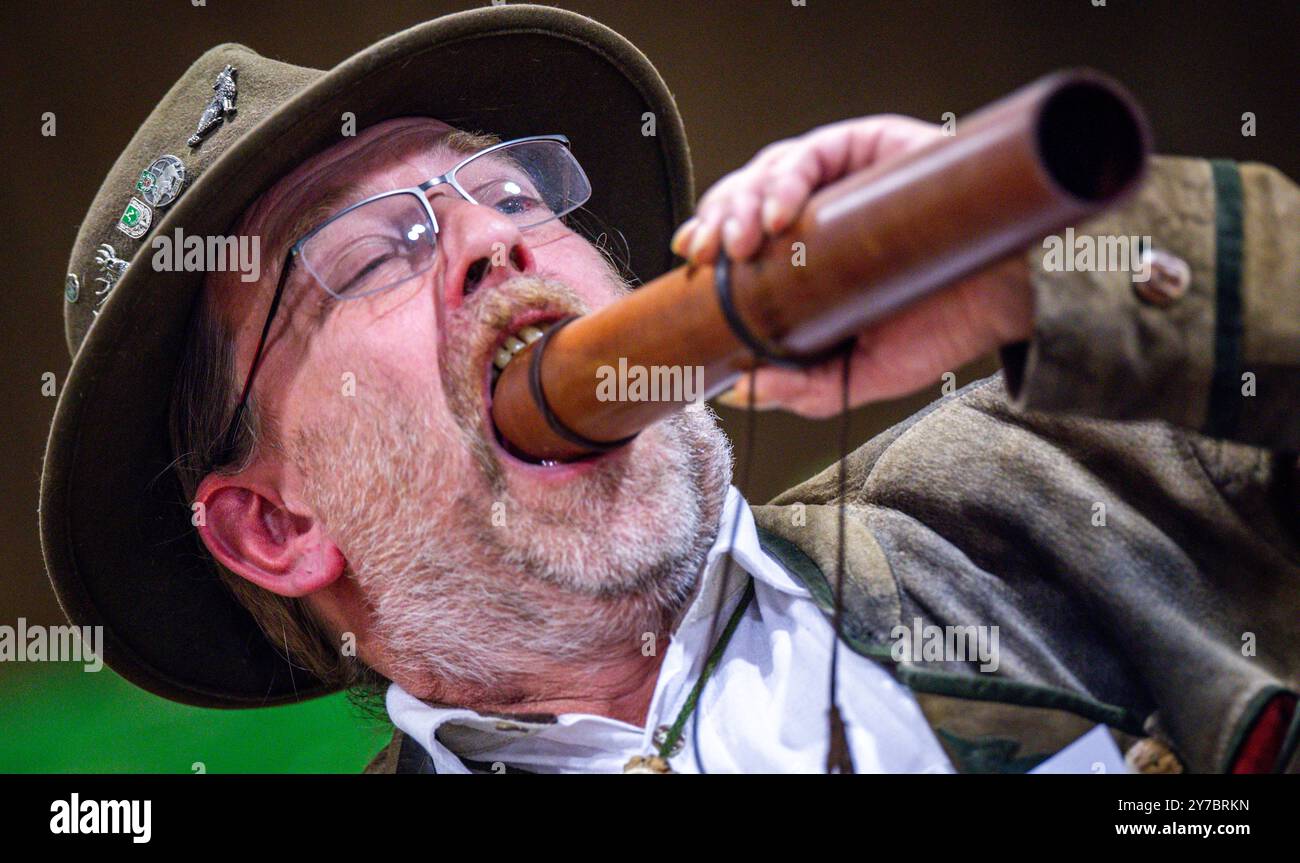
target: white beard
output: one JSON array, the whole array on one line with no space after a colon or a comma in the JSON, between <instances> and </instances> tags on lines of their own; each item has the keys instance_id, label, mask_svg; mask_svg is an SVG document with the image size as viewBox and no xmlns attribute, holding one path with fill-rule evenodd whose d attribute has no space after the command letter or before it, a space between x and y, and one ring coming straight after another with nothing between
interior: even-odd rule
<instances>
[{"instance_id":1,"label":"white beard","mask_svg":"<svg viewBox=\"0 0 1300 863\"><path fill-rule=\"evenodd\" d=\"M711 411L682 411L646 430L620 464L605 464L525 508L512 497L503 474L485 469L476 447L466 445L466 431L424 405L407 411L396 393L385 393L381 405L361 397L342 400L346 413L296 435L289 450L305 481L305 496L348 561L349 572L372 611L371 629L382 646L390 677L429 692L468 692L489 701L508 703L528 694L529 682L548 670L581 663L593 667L640 648L646 633L664 634L689 599L717 528L731 470L730 448ZM493 524L493 503L502 503L505 525Z\"/></svg>"}]
</instances>

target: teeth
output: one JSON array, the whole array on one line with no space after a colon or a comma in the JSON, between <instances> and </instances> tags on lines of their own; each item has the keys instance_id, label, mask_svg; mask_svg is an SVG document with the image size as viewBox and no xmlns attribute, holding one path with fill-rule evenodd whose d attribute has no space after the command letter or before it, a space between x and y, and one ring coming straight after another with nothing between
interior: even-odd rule
<instances>
[{"instance_id":1,"label":"teeth","mask_svg":"<svg viewBox=\"0 0 1300 863\"><path fill-rule=\"evenodd\" d=\"M504 370L514 356L532 343L542 337L544 331L538 327L529 325L521 328L513 335L506 338L502 347L497 350L493 360L495 367L499 370Z\"/></svg>"}]
</instances>

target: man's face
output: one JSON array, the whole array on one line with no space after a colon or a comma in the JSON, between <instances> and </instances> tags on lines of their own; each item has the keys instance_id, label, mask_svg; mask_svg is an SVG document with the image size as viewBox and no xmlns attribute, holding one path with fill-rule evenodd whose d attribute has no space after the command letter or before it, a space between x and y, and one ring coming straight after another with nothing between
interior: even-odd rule
<instances>
[{"instance_id":1,"label":"man's face","mask_svg":"<svg viewBox=\"0 0 1300 863\"><path fill-rule=\"evenodd\" d=\"M318 541L335 546L345 563L345 578L308 594L331 628L358 633L364 659L412 691L439 700L509 699L551 669L639 649L645 632L663 633L687 597L716 525L731 467L726 442L707 411L686 411L645 430L630 446L589 461L563 465L528 464L501 448L489 419L493 359L506 337L522 327L600 308L628 290L598 248L559 222L521 233L509 218L489 206L471 204L444 184L427 193L438 224L434 265L427 272L384 292L354 300L333 299L301 266L290 276L253 391L259 413L273 428L273 445L262 448L252 471L269 503L303 524L316 524ZM468 155L443 139L452 128L431 119L405 118L386 122L311 159L277 184L246 212L239 232L262 237L264 261L278 261L298 237L349 203L441 175ZM266 272L252 290L233 279L209 283L221 314L235 336L238 375L246 375L279 272Z\"/></svg>"}]
</instances>

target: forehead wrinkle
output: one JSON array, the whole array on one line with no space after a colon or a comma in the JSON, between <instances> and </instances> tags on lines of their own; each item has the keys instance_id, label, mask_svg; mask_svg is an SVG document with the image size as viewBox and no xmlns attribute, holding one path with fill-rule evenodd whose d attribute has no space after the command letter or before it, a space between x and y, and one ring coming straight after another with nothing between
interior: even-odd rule
<instances>
[{"instance_id":1,"label":"forehead wrinkle","mask_svg":"<svg viewBox=\"0 0 1300 863\"><path fill-rule=\"evenodd\" d=\"M384 129L385 123L366 131L360 138L337 145L310 159L283 177L248 209L241 220L240 234L261 234L273 258L283 258L291 244L344 208L374 194L402 187L400 183L383 184L375 177L386 168L399 164L417 168L412 159L420 152L428 153L444 146L449 135L454 146L463 133L428 118L403 118L406 123L392 130ZM346 148L342 155L333 152L340 148ZM414 185L429 177L421 177Z\"/></svg>"},{"instance_id":2,"label":"forehead wrinkle","mask_svg":"<svg viewBox=\"0 0 1300 863\"><path fill-rule=\"evenodd\" d=\"M349 184L330 189L318 196L315 201L306 207L294 208L292 215L287 219L279 223L271 233L269 244L275 251L275 258L283 258L288 252L290 246L344 207L364 197L357 185Z\"/></svg>"}]
</instances>

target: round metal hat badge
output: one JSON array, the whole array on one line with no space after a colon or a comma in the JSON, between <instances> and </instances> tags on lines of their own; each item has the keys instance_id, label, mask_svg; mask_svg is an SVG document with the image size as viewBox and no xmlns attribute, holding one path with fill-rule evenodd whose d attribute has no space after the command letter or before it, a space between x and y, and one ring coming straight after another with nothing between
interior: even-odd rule
<instances>
[{"instance_id":1,"label":"round metal hat badge","mask_svg":"<svg viewBox=\"0 0 1300 863\"><path fill-rule=\"evenodd\" d=\"M178 157L167 154L160 156L141 172L134 186L147 205L156 208L164 208L174 201L179 194L186 180L186 169Z\"/></svg>"}]
</instances>

